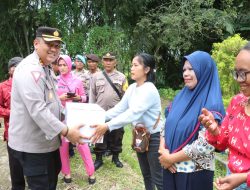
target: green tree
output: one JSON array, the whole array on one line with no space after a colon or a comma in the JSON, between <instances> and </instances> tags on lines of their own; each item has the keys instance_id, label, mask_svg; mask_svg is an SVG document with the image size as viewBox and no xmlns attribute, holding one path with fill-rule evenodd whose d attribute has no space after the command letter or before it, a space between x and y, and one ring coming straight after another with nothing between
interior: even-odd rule
<instances>
[{"instance_id":1,"label":"green tree","mask_svg":"<svg viewBox=\"0 0 250 190\"><path fill-rule=\"evenodd\" d=\"M206 1L205 0L199 1L195 0L189 1L188 0L176 1L173 0L168 3L160 6L156 9L149 11L147 15L140 20L135 30L135 35L138 40L134 43L144 51L152 52L157 57L159 62L158 67L158 75L160 78L160 82L158 79L158 86L170 86L175 88L179 88L181 76L179 75L181 66L179 64L183 56L196 50L204 50L209 52L214 42L222 40L232 32L227 25L235 15L235 12L227 7L223 10L214 8L214 0Z\"/></svg>"},{"instance_id":2,"label":"green tree","mask_svg":"<svg viewBox=\"0 0 250 190\"><path fill-rule=\"evenodd\" d=\"M237 83L234 80L231 73L234 68L235 62L235 58L239 51L247 42L248 41L241 38L239 34L236 34L235 36L229 37L222 42L220 43L214 43L213 46L212 52L212 56L217 64L220 80L222 91L222 93L225 98L227 97L231 97L239 92L239 88Z\"/></svg>"},{"instance_id":3,"label":"green tree","mask_svg":"<svg viewBox=\"0 0 250 190\"><path fill-rule=\"evenodd\" d=\"M131 58L129 55L129 43L126 36L123 31L107 26L102 27L97 26L92 28L91 29L88 33L88 37L84 42L84 48L86 53L94 53L99 55L100 57L109 51L113 52L117 55L119 63L118 64L118 69L123 72L128 73L129 65Z\"/></svg>"},{"instance_id":4,"label":"green tree","mask_svg":"<svg viewBox=\"0 0 250 190\"><path fill-rule=\"evenodd\" d=\"M213 43L220 41L237 32L241 33L244 38L249 37L249 13L250 8L248 0L182 0L178 1L172 0L115 0L117 1L109 0L1 0L0 5L0 29L1 33L0 38L0 80L3 78L3 74L7 72L7 61L14 56L26 56L33 50L32 43L36 29L40 26L51 26L59 28L62 31L66 45L65 53L73 56L77 53L90 52L98 53L100 55L104 52L113 49L119 56L122 68L128 70L130 61L134 54L142 51L150 53L156 56L158 62L157 77L157 83L158 87L164 87L168 86L179 88L181 82L180 67L179 63L182 56L197 49L210 51Z\"/></svg>"},{"instance_id":5,"label":"green tree","mask_svg":"<svg viewBox=\"0 0 250 190\"><path fill-rule=\"evenodd\" d=\"M7 73L7 63L9 59L15 56L19 56L24 57L28 55L32 50L32 42L34 38L35 29L42 24L46 25L46 23L50 23L49 20L47 8L47 4L43 1L21 0L2 0L0 8L0 29L1 33L0 38L0 80L7 76L3 73Z\"/></svg>"}]
</instances>

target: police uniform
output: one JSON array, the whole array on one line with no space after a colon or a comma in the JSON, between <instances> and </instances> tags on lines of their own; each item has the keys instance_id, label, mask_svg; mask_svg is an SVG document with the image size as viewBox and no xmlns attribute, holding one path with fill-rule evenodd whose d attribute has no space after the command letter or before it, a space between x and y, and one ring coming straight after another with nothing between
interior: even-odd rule
<instances>
[{"instance_id":1,"label":"police uniform","mask_svg":"<svg viewBox=\"0 0 250 190\"><path fill-rule=\"evenodd\" d=\"M84 69L80 71L77 71L76 69L71 72L76 76L83 82L84 87L85 89L85 81L84 78L85 80L84 76L87 72L88 71Z\"/></svg>"},{"instance_id":2,"label":"police uniform","mask_svg":"<svg viewBox=\"0 0 250 190\"><path fill-rule=\"evenodd\" d=\"M83 78L84 84L86 89L86 93L89 100L89 98L90 84L92 76L96 73L101 71L100 70L98 67L94 73L93 74L90 70L84 73ZM97 65L99 61L100 61L98 56L94 54L87 54L86 56L87 60L88 63L88 60L91 60L97 63Z\"/></svg>"},{"instance_id":3,"label":"police uniform","mask_svg":"<svg viewBox=\"0 0 250 190\"><path fill-rule=\"evenodd\" d=\"M10 170L14 170L16 168L23 169L23 173L27 178L30 188L39 188L36 182L39 181L39 184L43 183L43 189L56 189L57 179L61 166L59 151L60 141L59 135L65 126L59 119L60 119L62 109L60 101L56 94L55 81L52 75L53 71L49 69L49 66L42 66L38 55L35 50L34 52L25 58L18 66L15 71L13 78L11 101L10 126L9 129L9 140L8 144L9 148L9 154L11 158L10 166ZM53 28L41 27L37 31L37 37L39 35L47 34L47 37L52 37L51 41L55 40L62 41L57 30ZM19 176L13 171L12 180L18 180ZM16 189L22 189L20 186Z\"/></svg>"},{"instance_id":4,"label":"police uniform","mask_svg":"<svg viewBox=\"0 0 250 190\"><path fill-rule=\"evenodd\" d=\"M118 95L109 83L102 72L97 72L99 73L94 74L91 81L90 96L89 102L91 103L95 103L101 106L104 110L108 110L112 108L120 101L120 97ZM94 151L97 157L98 157L96 161L100 158L107 148L108 141L109 143L110 149L114 158L114 156L118 157L119 153L122 152L122 142L124 131L123 126L122 128L115 130L114 129L111 133L107 132L104 136L104 138L103 143L97 143L94 149ZM123 95L128 85L127 82L125 75L120 72L116 70L115 70L111 73L107 73L110 79L116 87L121 95Z\"/></svg>"},{"instance_id":5,"label":"police uniform","mask_svg":"<svg viewBox=\"0 0 250 190\"><path fill-rule=\"evenodd\" d=\"M84 83L87 97L89 97L90 86L91 80L91 79L95 73L90 73L92 72L88 71L84 73L83 78ZM98 68L96 73L101 71L100 70L100 68L99 70Z\"/></svg>"},{"instance_id":6,"label":"police uniform","mask_svg":"<svg viewBox=\"0 0 250 190\"><path fill-rule=\"evenodd\" d=\"M87 88L85 78L85 76L88 71L84 69L80 71L77 71L76 69L71 72L76 76L82 81L83 87L85 91L85 94L87 92Z\"/></svg>"}]
</instances>

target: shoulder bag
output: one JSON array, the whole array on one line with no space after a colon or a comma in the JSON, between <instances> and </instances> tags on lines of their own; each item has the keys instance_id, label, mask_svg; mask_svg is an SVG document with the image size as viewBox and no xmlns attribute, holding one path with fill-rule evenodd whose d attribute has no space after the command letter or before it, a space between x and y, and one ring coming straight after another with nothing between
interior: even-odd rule
<instances>
[{"instance_id":1,"label":"shoulder bag","mask_svg":"<svg viewBox=\"0 0 250 190\"><path fill-rule=\"evenodd\" d=\"M143 153L147 151L148 151L149 144L150 138L150 134L146 126L142 123L137 123L134 128L132 132L132 149L139 153ZM156 128L159 122L160 118L160 113L159 116L153 128L154 129Z\"/></svg>"}]
</instances>

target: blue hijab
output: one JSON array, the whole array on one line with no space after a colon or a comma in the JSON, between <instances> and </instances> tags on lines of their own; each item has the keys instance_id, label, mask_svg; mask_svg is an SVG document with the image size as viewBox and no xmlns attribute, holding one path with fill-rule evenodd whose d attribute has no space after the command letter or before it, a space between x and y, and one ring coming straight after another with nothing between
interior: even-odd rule
<instances>
[{"instance_id":1,"label":"blue hijab","mask_svg":"<svg viewBox=\"0 0 250 190\"><path fill-rule=\"evenodd\" d=\"M181 147L184 143L190 136L198 123L198 118L201 113L201 109L204 107L211 111L219 112L220 114L214 114L215 118L220 122L221 120L220 113L223 117L225 113L222 98L217 68L215 63L209 54L205 52L201 51L196 51L191 54L184 57L184 61L187 60L189 61L195 73L198 82L194 89L190 89L185 87L177 94L172 103L171 107L167 116L166 115L165 132L165 139L166 147L172 152L176 150ZM197 132L190 140L187 144L191 143L197 138L199 129Z\"/></svg>"}]
</instances>

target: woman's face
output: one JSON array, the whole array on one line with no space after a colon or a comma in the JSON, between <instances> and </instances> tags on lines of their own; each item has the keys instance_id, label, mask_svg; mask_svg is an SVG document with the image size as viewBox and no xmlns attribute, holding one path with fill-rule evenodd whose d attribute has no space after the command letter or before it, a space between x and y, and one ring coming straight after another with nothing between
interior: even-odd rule
<instances>
[{"instance_id":1,"label":"woman's face","mask_svg":"<svg viewBox=\"0 0 250 190\"><path fill-rule=\"evenodd\" d=\"M241 50L239 54L237 55L236 60L235 70L236 72L240 72L244 74L245 74L245 81L241 80L239 76L238 77L236 81L239 83L240 87L240 91L246 96L250 96L250 78L249 74L250 68L250 51L246 50ZM247 72L249 73L246 73Z\"/></svg>"},{"instance_id":2,"label":"woman's face","mask_svg":"<svg viewBox=\"0 0 250 190\"><path fill-rule=\"evenodd\" d=\"M74 62L77 70L82 70L84 66L83 62L80 60L76 58Z\"/></svg>"},{"instance_id":3,"label":"woman's face","mask_svg":"<svg viewBox=\"0 0 250 190\"><path fill-rule=\"evenodd\" d=\"M68 67L68 66L64 60L62 59L60 59L58 63L59 70L60 74L63 74L61 75L66 74L67 74L69 70Z\"/></svg>"},{"instance_id":4,"label":"woman's face","mask_svg":"<svg viewBox=\"0 0 250 190\"><path fill-rule=\"evenodd\" d=\"M195 88L198 82L194 71L191 65L188 60L186 60L183 67L183 77L185 85L185 86L189 88L190 90Z\"/></svg>"},{"instance_id":5,"label":"woman's face","mask_svg":"<svg viewBox=\"0 0 250 190\"><path fill-rule=\"evenodd\" d=\"M132 61L131 74L131 79L132 79L138 82L143 81L143 82L146 81L147 75L147 74L149 71L149 67L146 67L145 69L144 65L140 63L139 59L141 59L137 56L135 57L134 57Z\"/></svg>"}]
</instances>

